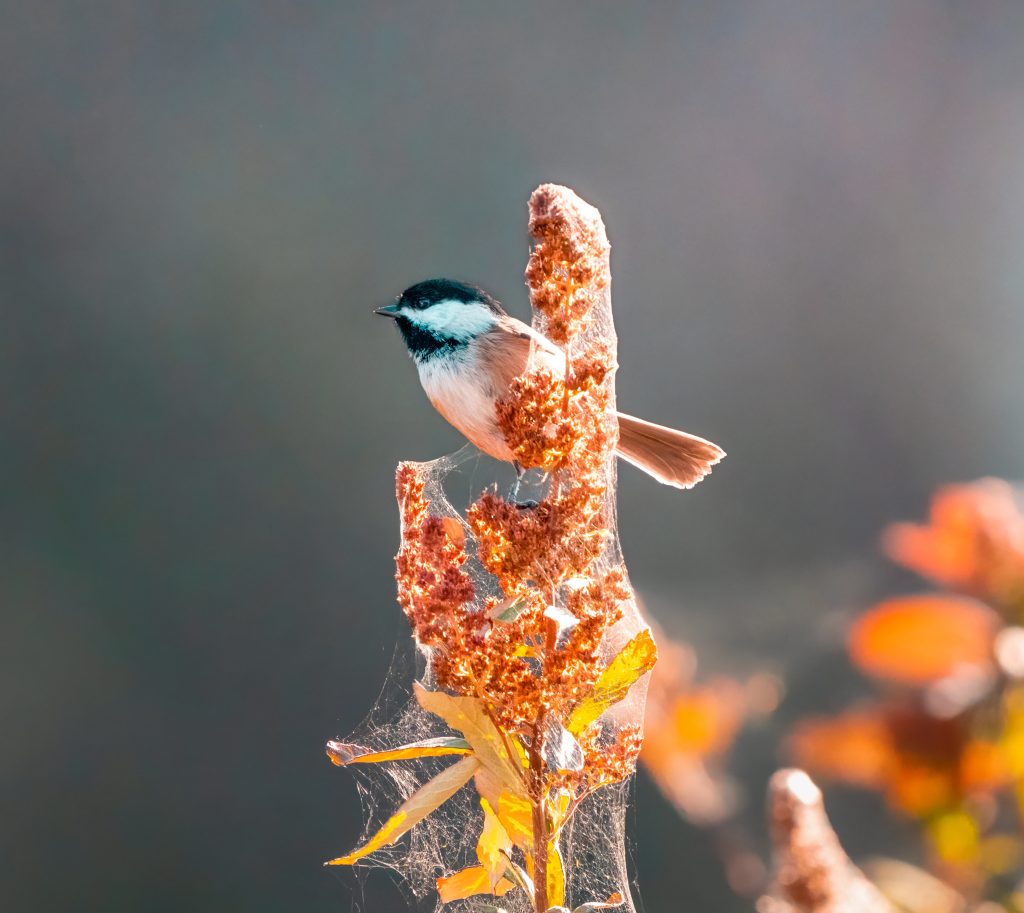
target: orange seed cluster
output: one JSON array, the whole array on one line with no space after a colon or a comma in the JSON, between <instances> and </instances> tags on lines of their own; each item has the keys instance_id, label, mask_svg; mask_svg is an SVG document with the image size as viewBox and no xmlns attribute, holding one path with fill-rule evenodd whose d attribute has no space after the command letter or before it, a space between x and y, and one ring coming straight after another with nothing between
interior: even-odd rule
<instances>
[{"instance_id":1,"label":"orange seed cluster","mask_svg":"<svg viewBox=\"0 0 1024 913\"><path fill-rule=\"evenodd\" d=\"M546 318L546 336L562 346L587 327L592 309L610 283L608 263L610 249L597 210L568 205L560 189L544 184L534 192L530 202L531 215L529 229L536 241L525 273L534 309Z\"/></svg>"}]
</instances>

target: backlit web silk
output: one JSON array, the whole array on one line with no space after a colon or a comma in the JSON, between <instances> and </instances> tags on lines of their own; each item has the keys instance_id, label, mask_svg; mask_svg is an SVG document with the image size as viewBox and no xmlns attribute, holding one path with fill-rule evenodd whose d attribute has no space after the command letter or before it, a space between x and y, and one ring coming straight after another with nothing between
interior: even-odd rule
<instances>
[{"instance_id":1,"label":"backlit web silk","mask_svg":"<svg viewBox=\"0 0 1024 913\"><path fill-rule=\"evenodd\" d=\"M441 738L452 753L352 764L368 820L360 847L393 824L395 811L435 776L461 763L473 778L402 836L363 855L356 851L335 863L394 870L420 907L441 906L445 892L458 894L459 881L440 882L456 873L487 871L488 892L444 902L445 909L526 913L537 910L537 886L518 881L517 871L534 880L544 871L548 905L570 909L593 902L632 912L626 864L624 820L629 778L635 765L647 678L655 652L625 573L616 530L615 392L616 342L610 299L609 247L600 213L566 188L543 184L530 200L530 229L534 244L526 276L534 312L533 327L566 351L566 374L554 374L533 362L497 409L506 438L524 464L545 475L532 510L508 503L493 487L462 512L445 495L445 480L466 461L467 450L426 463L402 463L397 474L403 546L397 558L399 601L413 626L419 676L416 696L407 691L411 669L395 667L382 701L360 731L333 749L332 759L348 764L353 756ZM425 692L445 695L478 713L491 736L465 733L426 708ZM524 800L547 810L542 821L516 805ZM465 734L470 750L455 744Z\"/></svg>"}]
</instances>

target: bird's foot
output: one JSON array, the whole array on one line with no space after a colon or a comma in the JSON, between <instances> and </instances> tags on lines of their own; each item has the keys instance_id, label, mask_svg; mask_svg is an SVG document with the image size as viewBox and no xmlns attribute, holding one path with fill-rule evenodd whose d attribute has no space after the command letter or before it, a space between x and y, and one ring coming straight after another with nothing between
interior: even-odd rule
<instances>
[{"instance_id":1,"label":"bird's foot","mask_svg":"<svg viewBox=\"0 0 1024 913\"><path fill-rule=\"evenodd\" d=\"M523 501L518 501L518 494L525 472L524 468L517 461L513 463L516 474L516 478L508 494L507 501L511 503L519 510L532 510L538 506L538 502L531 499Z\"/></svg>"}]
</instances>

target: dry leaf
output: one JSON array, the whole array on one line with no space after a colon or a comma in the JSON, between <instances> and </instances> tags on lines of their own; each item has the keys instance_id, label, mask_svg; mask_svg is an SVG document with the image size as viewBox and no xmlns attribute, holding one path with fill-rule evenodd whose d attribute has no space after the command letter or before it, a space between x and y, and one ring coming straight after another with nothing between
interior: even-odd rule
<instances>
[{"instance_id":1,"label":"dry leaf","mask_svg":"<svg viewBox=\"0 0 1024 913\"><path fill-rule=\"evenodd\" d=\"M504 878L500 879L496 886L492 887L487 870L482 866L471 866L449 876L438 878L436 883L439 896L442 903L446 903L480 894L493 894L501 897L515 886L512 882Z\"/></svg>"},{"instance_id":2,"label":"dry leaf","mask_svg":"<svg viewBox=\"0 0 1024 913\"><path fill-rule=\"evenodd\" d=\"M479 766L479 762L473 757L466 757L446 769L426 783L404 802L379 831L362 846L347 855L330 860L324 865L350 865L381 848L392 844L418 823L438 808L468 783Z\"/></svg>"},{"instance_id":3,"label":"dry leaf","mask_svg":"<svg viewBox=\"0 0 1024 913\"><path fill-rule=\"evenodd\" d=\"M590 696L575 708L566 727L571 734L578 736L609 707L624 698L632 685L655 665L657 657L657 649L649 630L644 629L625 645L604 670L599 677Z\"/></svg>"},{"instance_id":4,"label":"dry leaf","mask_svg":"<svg viewBox=\"0 0 1024 913\"><path fill-rule=\"evenodd\" d=\"M504 787L517 794L522 793L524 786L522 777L515 762L509 755L497 729L478 700L471 697L456 697L440 692L429 692L417 682L414 686L415 696L421 707L443 719L451 728L463 733L479 762L500 780Z\"/></svg>"},{"instance_id":5,"label":"dry leaf","mask_svg":"<svg viewBox=\"0 0 1024 913\"><path fill-rule=\"evenodd\" d=\"M476 849L477 857L482 867L487 871L492 886L496 886L503 876L507 867L506 858L511 852L513 842L490 805L485 799L480 799L484 814L484 822Z\"/></svg>"},{"instance_id":6,"label":"dry leaf","mask_svg":"<svg viewBox=\"0 0 1024 913\"><path fill-rule=\"evenodd\" d=\"M329 741L326 746L326 752L331 761L337 766L346 766L357 763L378 763L387 761L402 760L453 755L466 755L471 753L470 745L465 739L451 737L441 737L416 742L385 750L374 750L354 744L337 741Z\"/></svg>"}]
</instances>

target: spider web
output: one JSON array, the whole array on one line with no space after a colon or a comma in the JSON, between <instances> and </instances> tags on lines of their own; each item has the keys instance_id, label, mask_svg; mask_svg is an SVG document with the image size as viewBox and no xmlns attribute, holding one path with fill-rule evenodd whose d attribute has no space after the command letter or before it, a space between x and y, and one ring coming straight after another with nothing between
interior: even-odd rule
<instances>
[{"instance_id":1,"label":"spider web","mask_svg":"<svg viewBox=\"0 0 1024 913\"><path fill-rule=\"evenodd\" d=\"M436 880L477 862L475 847L484 820L476 791L470 783L393 845L381 849L356 863L359 868L384 868L398 874L418 909L440 909ZM625 817L630 780L599 789L581 804L559 838L566 876L567 907L606 900L614 893L622 894L623 902L616 910L634 913L627 869ZM439 718L422 710L411 697L409 659L393 664L379 702L366 720L347 740L377 750L452 733ZM366 823L360 843L376 831L394 810L428 779L453 762L449 758L351 766L347 768L356 778ZM475 610L481 610L486 596L500 594L496 580L479 565L473 534L448 492L466 492L467 468L478 452L469 445L454 454L416 465L427 482L425 494L431 503L431 513L457 521L463 527L469 559L463 569L471 576L476 589ZM616 337L611 314L610 279L599 293L584 330L572 340L569 357L603 347L615 365ZM610 534L605 550L592 571L595 577L622 563L615 511L616 457L610 454L605 462L606 506ZM612 737L623 727L641 725L647 684L647 675L602 717L605 737ZM454 913L502 910L508 913L533 913L532 899L517 888L502 897L481 895L443 905ZM623 618L607 632L602 647L602 660L606 663L645 626L632 595L623 605ZM433 689L429 649L416 645L416 675L426 688ZM480 480L486 474L476 461L468 478L471 501L474 487L497 485L497 479ZM546 480L531 479L524 486L519 497L543 497ZM595 218L604 233L598 212L573 194L574 205L588 221ZM615 411L614 369L605 378L610 410ZM536 313L532 326L545 334L545 319ZM499 466L488 459L485 466Z\"/></svg>"}]
</instances>

